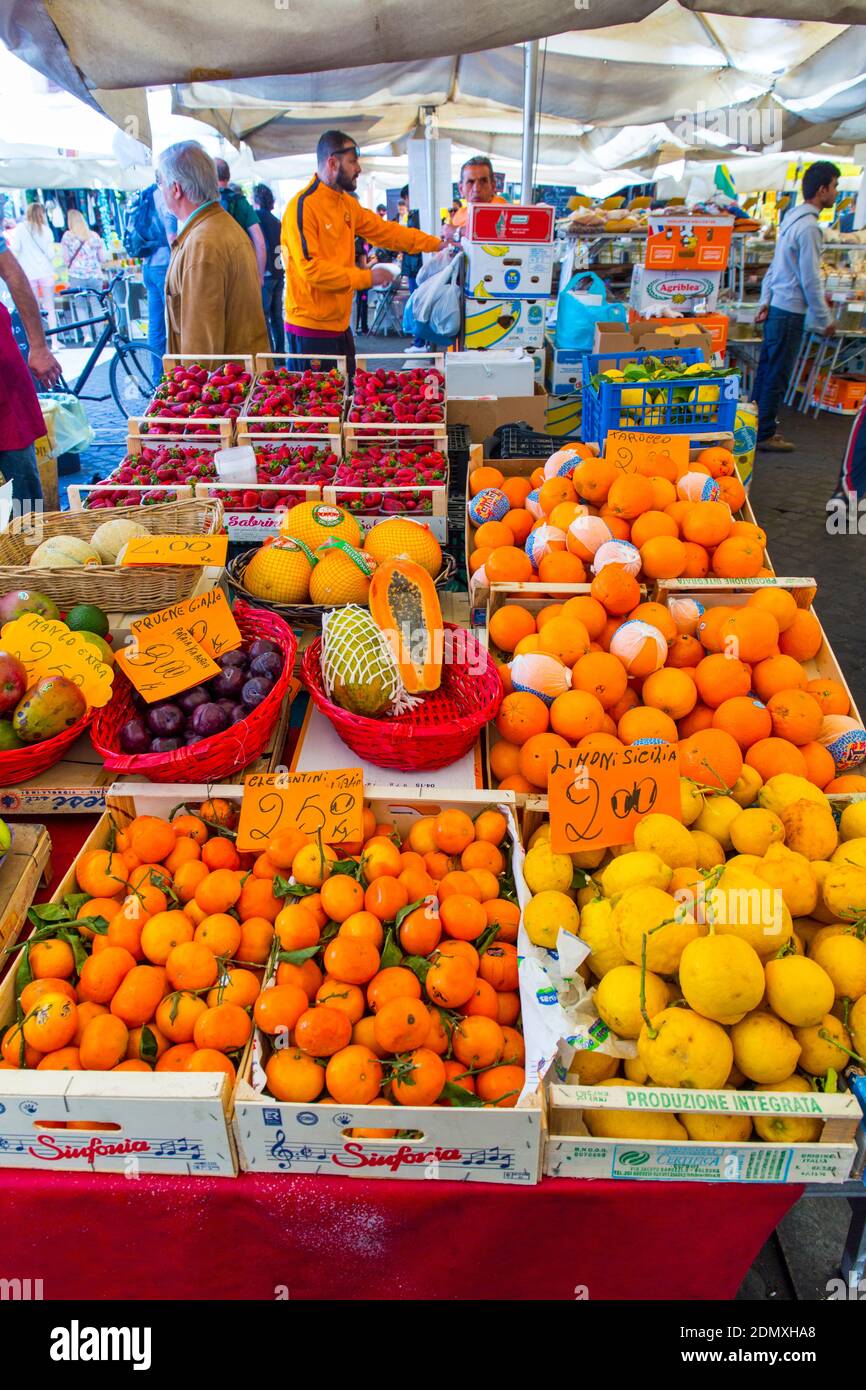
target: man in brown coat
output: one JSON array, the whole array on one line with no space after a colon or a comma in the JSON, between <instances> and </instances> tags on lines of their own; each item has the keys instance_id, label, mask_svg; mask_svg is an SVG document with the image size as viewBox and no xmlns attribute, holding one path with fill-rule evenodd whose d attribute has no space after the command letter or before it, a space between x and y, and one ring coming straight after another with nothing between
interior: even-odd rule
<instances>
[{"instance_id":1,"label":"man in brown coat","mask_svg":"<svg viewBox=\"0 0 866 1390\"><path fill-rule=\"evenodd\" d=\"M157 176L168 210L176 216L179 224L166 279L167 353L186 356L265 353L271 350L262 304L258 268L251 240L230 214L221 207L215 162L196 141L183 141L168 148L159 159Z\"/></svg>"}]
</instances>

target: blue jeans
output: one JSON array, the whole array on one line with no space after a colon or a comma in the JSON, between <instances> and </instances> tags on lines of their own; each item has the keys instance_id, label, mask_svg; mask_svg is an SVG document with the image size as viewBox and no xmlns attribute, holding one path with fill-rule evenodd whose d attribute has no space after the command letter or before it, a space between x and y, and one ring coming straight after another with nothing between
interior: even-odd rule
<instances>
[{"instance_id":1,"label":"blue jeans","mask_svg":"<svg viewBox=\"0 0 866 1390\"><path fill-rule=\"evenodd\" d=\"M805 314L795 313L771 306L764 324L763 339L755 383L755 398L758 408L759 418L757 439L759 443L771 438L778 430L778 410L790 380L791 373L802 336Z\"/></svg>"},{"instance_id":2,"label":"blue jeans","mask_svg":"<svg viewBox=\"0 0 866 1390\"><path fill-rule=\"evenodd\" d=\"M143 282L147 291L148 333L148 345L151 352L158 361L154 364L155 378L157 381L162 373L162 359L166 349L166 325L165 286L168 264L153 266L146 260L143 265Z\"/></svg>"},{"instance_id":3,"label":"blue jeans","mask_svg":"<svg viewBox=\"0 0 866 1390\"><path fill-rule=\"evenodd\" d=\"M407 286L410 298L417 287L417 276L407 276ZM426 346L425 340L416 333L413 338L413 346L422 348Z\"/></svg>"},{"instance_id":4,"label":"blue jeans","mask_svg":"<svg viewBox=\"0 0 866 1390\"><path fill-rule=\"evenodd\" d=\"M26 512L34 509L37 503L42 501L43 493L36 463L35 449L32 444L25 449L9 450L0 450L0 469L6 481L11 481L13 485L13 500L21 504L22 511Z\"/></svg>"}]
</instances>

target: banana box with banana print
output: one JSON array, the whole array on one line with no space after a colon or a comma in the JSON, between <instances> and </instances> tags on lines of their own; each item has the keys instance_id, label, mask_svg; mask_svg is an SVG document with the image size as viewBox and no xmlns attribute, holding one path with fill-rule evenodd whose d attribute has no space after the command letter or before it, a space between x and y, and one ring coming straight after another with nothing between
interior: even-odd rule
<instances>
[{"instance_id":1,"label":"banana box with banana print","mask_svg":"<svg viewBox=\"0 0 866 1390\"><path fill-rule=\"evenodd\" d=\"M547 297L501 297L467 296L464 301L465 317L464 346L466 350L521 347L535 350L543 348Z\"/></svg>"},{"instance_id":2,"label":"banana box with banana print","mask_svg":"<svg viewBox=\"0 0 866 1390\"><path fill-rule=\"evenodd\" d=\"M549 295L551 291L555 249L554 244L489 242L464 242L466 294L476 297L514 295L538 297Z\"/></svg>"}]
</instances>

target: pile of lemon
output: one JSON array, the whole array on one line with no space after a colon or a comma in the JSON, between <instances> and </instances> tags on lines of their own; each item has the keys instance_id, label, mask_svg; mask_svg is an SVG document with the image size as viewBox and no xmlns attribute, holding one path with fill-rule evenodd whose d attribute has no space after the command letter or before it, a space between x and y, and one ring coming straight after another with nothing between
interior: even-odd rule
<instances>
[{"instance_id":1,"label":"pile of lemon","mask_svg":"<svg viewBox=\"0 0 866 1390\"><path fill-rule=\"evenodd\" d=\"M572 1083L803 1092L835 1089L845 1068L866 1058L866 800L845 805L838 827L827 797L807 780L784 773L761 784L739 783L727 794L712 794L681 778L681 820L651 812L638 824L633 845L566 855L551 851L549 822L541 825L529 840L524 872L532 897L523 917L526 930L534 944L554 950L560 930L576 934L590 950L581 969L599 1017L633 1055L622 1058L578 1050L567 1075ZM794 1115L662 1114L604 1109L583 1112L589 1134L606 1138L725 1141L815 1142L823 1121Z\"/></svg>"}]
</instances>

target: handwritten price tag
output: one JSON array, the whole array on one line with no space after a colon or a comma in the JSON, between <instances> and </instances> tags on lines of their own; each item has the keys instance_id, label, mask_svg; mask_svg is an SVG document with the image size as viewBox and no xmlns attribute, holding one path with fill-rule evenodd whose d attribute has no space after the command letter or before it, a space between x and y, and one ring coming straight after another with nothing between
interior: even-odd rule
<instances>
[{"instance_id":1,"label":"handwritten price tag","mask_svg":"<svg viewBox=\"0 0 866 1390\"><path fill-rule=\"evenodd\" d=\"M129 647L121 649L117 655L117 663L148 704L167 699L220 673L220 668L200 646L186 629L181 627L174 631L168 631L146 639L134 638Z\"/></svg>"},{"instance_id":2,"label":"handwritten price tag","mask_svg":"<svg viewBox=\"0 0 866 1390\"><path fill-rule=\"evenodd\" d=\"M188 535L163 535L136 538L127 542L120 559L121 566L150 565L172 565L223 566L226 562L228 539L226 535L207 537Z\"/></svg>"},{"instance_id":3,"label":"handwritten price tag","mask_svg":"<svg viewBox=\"0 0 866 1390\"><path fill-rule=\"evenodd\" d=\"M557 755L548 783L552 851L559 853L631 843L638 822L650 812L665 813L681 820L678 755L674 745L626 746L621 752Z\"/></svg>"},{"instance_id":4,"label":"handwritten price tag","mask_svg":"<svg viewBox=\"0 0 866 1390\"><path fill-rule=\"evenodd\" d=\"M651 466L658 456L667 456L678 469L687 467L689 460L689 435L658 434L626 430L610 430L606 437L604 458L619 470L626 473L643 472L647 470L640 465Z\"/></svg>"},{"instance_id":5,"label":"handwritten price tag","mask_svg":"<svg viewBox=\"0 0 866 1390\"><path fill-rule=\"evenodd\" d=\"M80 688L90 707L102 707L111 699L114 669L100 658L97 648L61 622L47 619L31 613L6 624L0 634L4 650L17 657L25 667L31 685L46 676L62 675Z\"/></svg>"},{"instance_id":6,"label":"handwritten price tag","mask_svg":"<svg viewBox=\"0 0 866 1390\"><path fill-rule=\"evenodd\" d=\"M263 850L270 839L284 829L297 828L314 840L321 838L322 845L339 845L363 839L363 775L360 768L315 772L254 774L246 778L236 841L237 850Z\"/></svg>"},{"instance_id":7,"label":"handwritten price tag","mask_svg":"<svg viewBox=\"0 0 866 1390\"><path fill-rule=\"evenodd\" d=\"M224 593L219 589L213 589L203 594L148 615L133 622L131 628L134 635L141 641L181 629L187 630L202 649L210 656L215 658L240 646L243 639Z\"/></svg>"}]
</instances>

